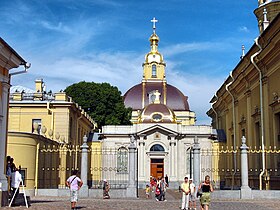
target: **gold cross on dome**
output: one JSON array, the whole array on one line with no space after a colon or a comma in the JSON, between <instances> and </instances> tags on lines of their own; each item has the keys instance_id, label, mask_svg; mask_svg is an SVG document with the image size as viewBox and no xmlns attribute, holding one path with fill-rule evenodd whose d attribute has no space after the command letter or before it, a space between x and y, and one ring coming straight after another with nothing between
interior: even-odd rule
<instances>
[{"instance_id":1,"label":"gold cross on dome","mask_svg":"<svg viewBox=\"0 0 280 210\"><path fill-rule=\"evenodd\" d=\"M158 21L155 17L154 17L151 21L153 24L153 31L155 34L156 24Z\"/></svg>"}]
</instances>

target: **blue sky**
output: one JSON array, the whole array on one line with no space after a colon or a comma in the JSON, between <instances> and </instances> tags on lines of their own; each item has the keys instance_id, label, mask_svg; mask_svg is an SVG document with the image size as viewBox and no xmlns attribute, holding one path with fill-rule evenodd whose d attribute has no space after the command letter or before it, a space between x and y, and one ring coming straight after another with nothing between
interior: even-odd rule
<instances>
[{"instance_id":1,"label":"blue sky","mask_svg":"<svg viewBox=\"0 0 280 210\"><path fill-rule=\"evenodd\" d=\"M253 12L258 5L257 0L253 1L235 0L228 1L222 0L200 1L182 0L143 0L139 1L133 0L16 0L7 1L2 0L1 4L0 23L1 27L0 36L21 55L24 59L33 64L27 74L14 76L12 80L12 85L21 85L30 88L35 88L34 79L43 78L47 86L47 90L58 91L74 83L81 81L108 82L116 86L124 93L132 86L140 82L142 77L144 57L150 48L148 39L152 33L152 25L150 21L154 16L159 20L156 32L160 38L159 50L163 55L167 64L166 73L168 83L176 86L188 97L191 110L197 113L197 124L210 124L210 120L205 113L210 107L209 101L239 61L241 53L241 45L244 44L247 51L253 45L253 41L258 35L257 21Z\"/></svg>"}]
</instances>

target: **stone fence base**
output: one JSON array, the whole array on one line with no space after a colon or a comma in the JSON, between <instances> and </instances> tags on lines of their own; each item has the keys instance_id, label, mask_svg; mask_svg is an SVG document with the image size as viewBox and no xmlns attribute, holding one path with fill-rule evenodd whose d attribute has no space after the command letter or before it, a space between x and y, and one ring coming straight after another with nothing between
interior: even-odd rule
<instances>
[{"instance_id":1,"label":"stone fence base","mask_svg":"<svg viewBox=\"0 0 280 210\"><path fill-rule=\"evenodd\" d=\"M249 195L246 196L246 198L242 197L241 190L216 190L211 194L211 198L214 199L228 200L229 199L235 200L244 199L279 199L280 195L280 190L251 190L251 196Z\"/></svg>"},{"instance_id":2,"label":"stone fence base","mask_svg":"<svg viewBox=\"0 0 280 210\"><path fill-rule=\"evenodd\" d=\"M70 195L69 189L38 189L37 194L37 196L51 196L66 197ZM79 193L79 197L81 198L86 197L99 198L103 198L103 190L101 189L88 189L88 192L80 191ZM127 189L110 189L109 193L110 197L115 198L127 198L131 197L128 193Z\"/></svg>"},{"instance_id":3,"label":"stone fence base","mask_svg":"<svg viewBox=\"0 0 280 210\"><path fill-rule=\"evenodd\" d=\"M220 200L229 200L252 199L279 199L280 197L280 190L251 190L251 192L244 197L244 195L242 199L242 195L241 190L215 190L211 195L211 199ZM47 196L68 197L69 195L69 189L38 189L37 194L39 196ZM111 189L109 193L112 198L136 198L136 195L130 191L132 189ZM88 193L87 191L84 196L81 190L79 196L80 197L103 198L103 190L101 189L88 189ZM35 190L26 190L26 195L29 196L34 196L35 194Z\"/></svg>"}]
</instances>

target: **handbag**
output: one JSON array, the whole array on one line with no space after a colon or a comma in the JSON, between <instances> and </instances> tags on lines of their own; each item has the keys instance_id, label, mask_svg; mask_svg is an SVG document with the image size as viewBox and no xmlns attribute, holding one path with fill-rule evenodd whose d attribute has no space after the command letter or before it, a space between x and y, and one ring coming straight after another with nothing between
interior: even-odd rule
<instances>
[{"instance_id":1,"label":"handbag","mask_svg":"<svg viewBox=\"0 0 280 210\"><path fill-rule=\"evenodd\" d=\"M202 192L198 191L197 190L197 195L196 193L197 198L202 196Z\"/></svg>"}]
</instances>

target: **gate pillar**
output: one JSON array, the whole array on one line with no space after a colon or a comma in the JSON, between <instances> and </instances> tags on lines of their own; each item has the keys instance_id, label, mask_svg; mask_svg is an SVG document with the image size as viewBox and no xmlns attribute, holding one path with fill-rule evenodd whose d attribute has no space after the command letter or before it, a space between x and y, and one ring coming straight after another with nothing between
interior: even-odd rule
<instances>
[{"instance_id":1,"label":"gate pillar","mask_svg":"<svg viewBox=\"0 0 280 210\"><path fill-rule=\"evenodd\" d=\"M200 177L200 147L198 140L198 138L196 135L194 139L193 152L193 182L198 190L198 188L199 185L201 180Z\"/></svg>"},{"instance_id":2,"label":"gate pillar","mask_svg":"<svg viewBox=\"0 0 280 210\"><path fill-rule=\"evenodd\" d=\"M136 151L136 140L135 136L131 135L130 140L130 144L128 148L129 150L129 177L127 191L127 197L136 198L137 196L137 192L136 177L136 157L135 159Z\"/></svg>"},{"instance_id":3,"label":"gate pillar","mask_svg":"<svg viewBox=\"0 0 280 210\"><path fill-rule=\"evenodd\" d=\"M82 151L81 160L81 179L83 182L83 186L81 188L79 193L81 197L87 197L89 196L88 183L87 185L88 177L88 152L89 146L87 144L87 139L86 134L83 138L83 145L81 147Z\"/></svg>"},{"instance_id":4,"label":"gate pillar","mask_svg":"<svg viewBox=\"0 0 280 210\"><path fill-rule=\"evenodd\" d=\"M248 151L248 147L246 144L246 139L244 136L241 138L242 144L240 148L241 152L241 183L242 181L241 191L240 193L241 199L250 199L252 198L252 194L251 189L248 184Z\"/></svg>"}]
</instances>

